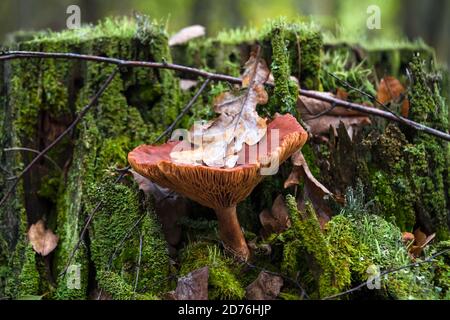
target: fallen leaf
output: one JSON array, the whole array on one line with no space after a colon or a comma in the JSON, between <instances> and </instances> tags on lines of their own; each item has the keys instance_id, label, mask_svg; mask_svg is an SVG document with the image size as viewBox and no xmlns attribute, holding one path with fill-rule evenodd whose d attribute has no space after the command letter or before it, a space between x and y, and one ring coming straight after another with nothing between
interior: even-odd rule
<instances>
[{"instance_id":1,"label":"fallen leaf","mask_svg":"<svg viewBox=\"0 0 450 320\"><path fill-rule=\"evenodd\" d=\"M249 300L273 300L278 296L283 285L283 281L282 277L263 271L258 275L256 280L249 285L246 289L246 298Z\"/></svg>"},{"instance_id":2,"label":"fallen leaf","mask_svg":"<svg viewBox=\"0 0 450 320\"><path fill-rule=\"evenodd\" d=\"M204 27L200 25L193 25L184 28L177 32L177 33L170 37L169 42L169 46L173 46L182 44L186 43L191 40L205 35L205 27Z\"/></svg>"},{"instance_id":3,"label":"fallen leaf","mask_svg":"<svg viewBox=\"0 0 450 320\"><path fill-rule=\"evenodd\" d=\"M59 237L53 233L50 229L46 229L43 220L39 220L39 221L31 226L28 231L28 238L34 250L35 251L43 256L46 256L55 249L58 243Z\"/></svg>"},{"instance_id":4,"label":"fallen leaf","mask_svg":"<svg viewBox=\"0 0 450 320\"><path fill-rule=\"evenodd\" d=\"M404 117L408 117L409 111L409 101L404 95L406 91L404 87L399 80L391 76L387 76L382 79L381 80L377 90L377 100L383 104L386 104L391 102L398 103L402 102L401 111L401 115Z\"/></svg>"},{"instance_id":5,"label":"fallen leaf","mask_svg":"<svg viewBox=\"0 0 450 320\"><path fill-rule=\"evenodd\" d=\"M273 203L271 210L266 209L261 212L259 216L260 221L263 228L263 236L265 237L273 233L280 233L284 231L290 227L291 223L287 209L285 205L285 200L282 194L279 194Z\"/></svg>"},{"instance_id":6,"label":"fallen leaf","mask_svg":"<svg viewBox=\"0 0 450 320\"><path fill-rule=\"evenodd\" d=\"M185 276L178 279L177 286L173 296L174 300L208 300L208 286L209 270L207 266L202 268L195 270L191 272Z\"/></svg>"},{"instance_id":7,"label":"fallen leaf","mask_svg":"<svg viewBox=\"0 0 450 320\"><path fill-rule=\"evenodd\" d=\"M238 96L228 92L220 95L214 99L214 110L219 116L211 121L205 121L195 124L189 131L188 143L178 144L170 154L173 161L177 163L196 165L203 164L212 167L220 167L231 168L236 165L239 153L245 144L251 146L256 144L265 136L267 126L266 119L260 118L255 108L259 104L265 104L268 100L268 95L264 88L264 84L269 76L269 70L264 60L257 58L257 53L253 51L245 66L245 71L242 77L243 88L247 88L244 93Z\"/></svg>"},{"instance_id":8,"label":"fallen leaf","mask_svg":"<svg viewBox=\"0 0 450 320\"><path fill-rule=\"evenodd\" d=\"M414 231L414 236L415 240L413 244L409 249L409 253L415 257L419 257L421 254L424 248L434 239L436 234L434 233L428 236L419 228Z\"/></svg>"},{"instance_id":9,"label":"fallen leaf","mask_svg":"<svg viewBox=\"0 0 450 320\"><path fill-rule=\"evenodd\" d=\"M297 103L297 108L303 119L308 126L311 133L316 136L324 135L328 135L331 127L335 136L337 136L337 129L340 123L343 123L351 139L353 137L353 133L359 128L365 125L371 124L370 118L360 112L337 106L333 108L331 104L325 101L320 100L304 96L299 96ZM330 93L320 93L321 95L335 97Z\"/></svg>"},{"instance_id":10,"label":"fallen leaf","mask_svg":"<svg viewBox=\"0 0 450 320\"><path fill-rule=\"evenodd\" d=\"M302 181L305 183L304 194L301 199L309 198L315 210L322 228L325 223L329 221L332 213L331 209L327 203L327 198L335 198L333 194L322 184L315 178L311 172L301 151L298 151L292 155L291 159L293 164L293 168L290 174L284 183L284 187L286 188L297 185ZM299 207L302 207L301 201Z\"/></svg>"},{"instance_id":11,"label":"fallen leaf","mask_svg":"<svg viewBox=\"0 0 450 320\"><path fill-rule=\"evenodd\" d=\"M336 97L339 99L346 101L348 98L348 92L347 92L342 88L337 88L336 93Z\"/></svg>"}]
</instances>

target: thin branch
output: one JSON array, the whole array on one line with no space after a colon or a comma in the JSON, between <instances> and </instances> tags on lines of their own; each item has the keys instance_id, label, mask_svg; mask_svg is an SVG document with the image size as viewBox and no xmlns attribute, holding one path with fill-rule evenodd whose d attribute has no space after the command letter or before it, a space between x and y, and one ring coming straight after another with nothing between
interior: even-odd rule
<instances>
[{"instance_id":1,"label":"thin branch","mask_svg":"<svg viewBox=\"0 0 450 320\"><path fill-rule=\"evenodd\" d=\"M64 269L61 273L62 274L59 275L64 277L67 271L76 252L84 239L85 234L95 214L100 210L102 205L102 201L99 201L96 205L92 211L88 216L88 217L76 244L73 250L72 250L68 260ZM123 171L117 178L114 182L114 183L118 183L126 174L127 172Z\"/></svg>"},{"instance_id":2,"label":"thin branch","mask_svg":"<svg viewBox=\"0 0 450 320\"><path fill-rule=\"evenodd\" d=\"M388 112L395 116L397 119L404 123L405 123L400 116L388 108L385 104L381 102L374 96L360 89L355 87L345 80L340 78L332 73L328 72L327 72L329 75L345 86L367 97L377 104L379 105ZM390 92L390 88L388 84L387 87ZM421 130L421 129L417 127L416 130ZM392 93L389 94L392 96Z\"/></svg>"},{"instance_id":3,"label":"thin branch","mask_svg":"<svg viewBox=\"0 0 450 320\"><path fill-rule=\"evenodd\" d=\"M18 151L23 151L30 152L38 154L41 152L39 151L34 149L23 147L14 147L10 148L5 148L4 150L5 152ZM46 159L54 165L58 170L62 172L62 169L53 159L46 155L44 155L45 160Z\"/></svg>"},{"instance_id":4,"label":"thin branch","mask_svg":"<svg viewBox=\"0 0 450 320\"><path fill-rule=\"evenodd\" d=\"M213 73L190 67L164 62L131 61L112 58L81 54L67 53L33 52L27 51L8 51L0 54L0 61L4 61L23 58L43 58L66 59L75 59L108 63L124 67L142 67L151 68L168 69L180 72L188 73L218 81L223 81L235 84L241 84L242 78L233 77L228 75ZM324 95L320 92L309 90L299 89L299 94L308 97L331 103L335 103L338 106L357 111L367 114L384 118L395 122L402 123L415 129L450 142L450 134L431 128L408 119L401 116L395 115L390 112L342 100L332 97ZM266 83L267 86L273 87L274 84Z\"/></svg>"},{"instance_id":5,"label":"thin branch","mask_svg":"<svg viewBox=\"0 0 450 320\"><path fill-rule=\"evenodd\" d=\"M112 64L122 67L141 67L161 69L167 69L185 73L194 74L201 77L213 80L224 81L240 84L242 80L231 76L213 73L190 67L164 62L157 62L137 61L125 60L114 58L104 57L92 55L69 53L36 52L34 51L7 51L0 54L0 61L12 60L12 59L35 58L71 59L84 60L88 61L101 62Z\"/></svg>"},{"instance_id":6,"label":"thin branch","mask_svg":"<svg viewBox=\"0 0 450 320\"><path fill-rule=\"evenodd\" d=\"M429 263L434 263L433 259L450 251L450 248L447 248L432 255L424 260L418 262L414 262L409 264L385 271L375 278L381 279L380 278L389 274L397 272L404 269L409 269L409 268L418 266L422 264ZM323 300L327 300L334 299L338 297L346 295L356 291L359 290L367 285L367 282L363 282L357 286L346 291L330 296L323 298Z\"/></svg>"},{"instance_id":7,"label":"thin branch","mask_svg":"<svg viewBox=\"0 0 450 320\"><path fill-rule=\"evenodd\" d=\"M182 118L191 108L200 95L204 90L211 80L210 78L206 78L202 85L193 97L183 109L169 127L153 142L155 143L159 142L162 138L169 134L171 134L173 130L177 124Z\"/></svg>"},{"instance_id":8,"label":"thin branch","mask_svg":"<svg viewBox=\"0 0 450 320\"><path fill-rule=\"evenodd\" d=\"M139 241L139 254L137 264L135 282L134 288L134 292L135 294L137 289L138 283L140 270L142 254L143 244L143 235L141 232Z\"/></svg>"},{"instance_id":9,"label":"thin branch","mask_svg":"<svg viewBox=\"0 0 450 320\"><path fill-rule=\"evenodd\" d=\"M320 112L316 114L311 117L307 117L309 118L306 120L310 120L318 118L332 111L336 106L336 104L334 103L330 106L332 107L327 108L327 109Z\"/></svg>"},{"instance_id":10,"label":"thin branch","mask_svg":"<svg viewBox=\"0 0 450 320\"><path fill-rule=\"evenodd\" d=\"M96 94L92 97L90 101L79 113L76 118L63 133L62 133L33 159L17 177L1 200L0 203L0 207L5 203L9 197L16 187L20 179L42 158L54 147L68 134L70 133L83 118L90 109L92 108L99 98L107 88L118 72L120 68L115 68L114 70L103 84Z\"/></svg>"},{"instance_id":11,"label":"thin branch","mask_svg":"<svg viewBox=\"0 0 450 320\"><path fill-rule=\"evenodd\" d=\"M434 129L418 123L406 118L400 116L396 116L390 113L376 108L363 106L363 105L341 100L324 94L325 93L314 91L301 89L300 94L308 97L313 98L333 104L334 103L338 106L368 114L380 117L400 123L405 124L415 129L434 136L442 139L450 142L450 134Z\"/></svg>"}]
</instances>

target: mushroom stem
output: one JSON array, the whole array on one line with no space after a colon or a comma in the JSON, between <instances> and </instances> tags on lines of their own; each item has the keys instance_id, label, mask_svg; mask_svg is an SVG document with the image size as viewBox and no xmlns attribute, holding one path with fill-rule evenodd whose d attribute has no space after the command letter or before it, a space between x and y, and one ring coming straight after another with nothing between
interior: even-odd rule
<instances>
[{"instance_id":1,"label":"mushroom stem","mask_svg":"<svg viewBox=\"0 0 450 320\"><path fill-rule=\"evenodd\" d=\"M236 206L231 207L215 209L218 221L220 239L224 242L225 246L229 248L237 257L246 261L249 259L250 253L242 231L237 217Z\"/></svg>"}]
</instances>

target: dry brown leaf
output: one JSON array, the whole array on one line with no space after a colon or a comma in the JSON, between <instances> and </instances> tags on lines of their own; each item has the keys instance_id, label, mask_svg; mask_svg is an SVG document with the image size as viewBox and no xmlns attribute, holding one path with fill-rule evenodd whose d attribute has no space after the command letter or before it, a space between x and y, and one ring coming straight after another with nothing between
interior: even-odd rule
<instances>
[{"instance_id":1,"label":"dry brown leaf","mask_svg":"<svg viewBox=\"0 0 450 320\"><path fill-rule=\"evenodd\" d=\"M249 300L273 300L278 296L283 285L283 278L279 276L263 271L258 275L256 280L249 285L246 289L246 298Z\"/></svg>"},{"instance_id":2,"label":"dry brown leaf","mask_svg":"<svg viewBox=\"0 0 450 320\"><path fill-rule=\"evenodd\" d=\"M299 208L303 209L303 201L305 198L309 198L318 216L319 221L322 227L329 220L332 212L326 201L327 197L331 198L334 197L332 193L313 176L301 151L297 151L292 157L293 168L290 174L284 184L285 189L286 188L297 185L302 181L305 183L304 194L300 199Z\"/></svg>"},{"instance_id":3,"label":"dry brown leaf","mask_svg":"<svg viewBox=\"0 0 450 320\"><path fill-rule=\"evenodd\" d=\"M177 33L170 37L169 42L169 46L171 46L183 44L195 38L200 37L205 35L205 27L204 27L200 25L193 25L184 28L177 32Z\"/></svg>"},{"instance_id":4,"label":"dry brown leaf","mask_svg":"<svg viewBox=\"0 0 450 320\"><path fill-rule=\"evenodd\" d=\"M347 92L342 88L337 88L336 93L336 97L339 99L346 101L348 98L348 92Z\"/></svg>"},{"instance_id":5,"label":"dry brown leaf","mask_svg":"<svg viewBox=\"0 0 450 320\"><path fill-rule=\"evenodd\" d=\"M255 145L265 136L267 127L266 119L261 118L256 111L256 105L267 103L268 95L264 88L264 84L269 76L269 70L264 60L258 59L254 51L245 65L245 71L243 77L243 88L248 87L245 93L239 96L235 96L231 93L224 93L215 98L214 105L214 111L220 115L214 120L198 124L191 128L189 136L187 140L195 146L194 151L189 144L183 151L179 148L171 153L172 161L179 163L195 165L204 164L208 166L232 168L236 165L239 153L245 144L250 145Z\"/></svg>"},{"instance_id":6,"label":"dry brown leaf","mask_svg":"<svg viewBox=\"0 0 450 320\"><path fill-rule=\"evenodd\" d=\"M419 228L414 231L414 236L415 240L413 244L409 249L410 254L411 254L415 257L419 257L421 254L424 248L434 239L436 234L434 233L428 236Z\"/></svg>"},{"instance_id":7,"label":"dry brown leaf","mask_svg":"<svg viewBox=\"0 0 450 320\"><path fill-rule=\"evenodd\" d=\"M261 212L259 216L260 221L263 228L263 236L265 237L273 233L280 233L286 230L291 226L291 222L289 218L289 214L285 205L285 201L283 195L279 194L273 203L271 210L266 209Z\"/></svg>"},{"instance_id":8,"label":"dry brown leaf","mask_svg":"<svg viewBox=\"0 0 450 320\"><path fill-rule=\"evenodd\" d=\"M35 251L43 256L46 256L53 251L56 247L58 243L59 237L53 233L50 229L46 229L45 226L44 221L40 220L31 226L28 231L28 238L34 250Z\"/></svg>"},{"instance_id":9,"label":"dry brown leaf","mask_svg":"<svg viewBox=\"0 0 450 320\"><path fill-rule=\"evenodd\" d=\"M328 102L304 96L299 96L297 103L297 108L303 119L308 126L311 133L316 136L323 135L328 135L331 127L335 136L337 136L337 129L342 121L351 139L353 136L353 132L365 125L371 124L370 118L360 112L340 107L336 107L331 109L332 105ZM325 96L334 97L331 93L319 93ZM327 110L331 110L330 111L318 117L322 113Z\"/></svg>"},{"instance_id":10,"label":"dry brown leaf","mask_svg":"<svg viewBox=\"0 0 450 320\"><path fill-rule=\"evenodd\" d=\"M390 102L399 103L406 91L404 87L399 80L391 76L388 76L381 79L377 92L377 100L383 104L389 103ZM409 100L405 97L402 102L401 113L403 117L408 117L409 111Z\"/></svg>"}]
</instances>

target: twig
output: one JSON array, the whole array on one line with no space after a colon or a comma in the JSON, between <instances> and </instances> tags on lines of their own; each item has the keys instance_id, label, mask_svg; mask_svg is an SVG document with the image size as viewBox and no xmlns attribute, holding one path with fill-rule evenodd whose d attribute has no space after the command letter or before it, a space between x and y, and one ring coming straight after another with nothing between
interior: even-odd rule
<instances>
[{"instance_id":1,"label":"twig","mask_svg":"<svg viewBox=\"0 0 450 320\"><path fill-rule=\"evenodd\" d=\"M328 72L327 72L330 76L334 78L345 86L367 97L379 105L388 112L393 115L400 121L404 124L403 118L388 108L385 104L381 102L374 96L360 89L353 86L348 82L345 80L340 78L332 73ZM420 127L416 127L417 131L422 129ZM390 88L387 84L388 91L389 90L390 91ZM391 91L390 93L391 97L392 95ZM405 123L408 125L410 124Z\"/></svg>"},{"instance_id":2,"label":"twig","mask_svg":"<svg viewBox=\"0 0 450 320\"><path fill-rule=\"evenodd\" d=\"M133 230L137 227L142 220L147 214L148 213L145 213L141 215L132 226L125 234L119 243L119 244L115 249L109 260L108 265L108 271L110 270L115 257L116 257L117 253L123 246L125 242L131 234Z\"/></svg>"},{"instance_id":3,"label":"twig","mask_svg":"<svg viewBox=\"0 0 450 320\"><path fill-rule=\"evenodd\" d=\"M193 97L183 109L169 127L153 142L155 143L159 142L163 137L169 134L173 131L174 128L184 115L188 112L200 95L204 90L211 80L210 78L206 78L202 85Z\"/></svg>"},{"instance_id":4,"label":"twig","mask_svg":"<svg viewBox=\"0 0 450 320\"><path fill-rule=\"evenodd\" d=\"M311 117L308 117L307 120L310 120L318 118L332 111L336 106L336 104L334 103L332 103L331 107L327 108L327 109L320 112L316 114Z\"/></svg>"},{"instance_id":5,"label":"twig","mask_svg":"<svg viewBox=\"0 0 450 320\"><path fill-rule=\"evenodd\" d=\"M84 238L84 236L94 216L100 209L102 205L102 201L99 201L94 208L91 213L90 213L81 233L75 246L71 253L64 269L61 273L62 274L59 275L64 277L66 273L75 254ZM114 182L114 183L118 183L126 174L128 172L124 171L118 177Z\"/></svg>"},{"instance_id":6,"label":"twig","mask_svg":"<svg viewBox=\"0 0 450 320\"><path fill-rule=\"evenodd\" d=\"M23 147L14 147L10 148L5 148L4 150L5 152L16 151L23 151L30 152L38 154L40 153L39 151L34 149ZM48 160L50 162L60 171L62 171L61 167L56 163L53 159L46 155L44 155L44 158Z\"/></svg>"},{"instance_id":7,"label":"twig","mask_svg":"<svg viewBox=\"0 0 450 320\"><path fill-rule=\"evenodd\" d=\"M34 58L72 59L110 63L122 67L141 67L161 69L167 69L196 75L213 80L225 81L240 84L242 80L231 76L213 73L190 67L164 62L157 62L137 61L125 60L114 58L104 57L92 55L69 53L36 52L34 51L8 51L0 55L0 61L4 61L13 59Z\"/></svg>"},{"instance_id":8,"label":"twig","mask_svg":"<svg viewBox=\"0 0 450 320\"><path fill-rule=\"evenodd\" d=\"M142 256L143 242L143 235L141 232L140 236L139 249L139 254L137 263L136 274L134 289L135 294L137 289L139 276L140 270L141 260Z\"/></svg>"},{"instance_id":9,"label":"twig","mask_svg":"<svg viewBox=\"0 0 450 320\"><path fill-rule=\"evenodd\" d=\"M103 84L96 94L92 97L90 101L79 113L76 118L63 133L62 133L33 159L17 177L1 200L0 203L0 207L6 202L12 192L13 192L19 181L29 170L55 146L69 133L70 133L83 118L88 111L92 108L99 98L107 88L118 72L120 68L115 68L114 70Z\"/></svg>"},{"instance_id":10,"label":"twig","mask_svg":"<svg viewBox=\"0 0 450 320\"><path fill-rule=\"evenodd\" d=\"M67 53L34 52L26 51L9 51L0 53L0 61L4 61L23 58L43 58L66 59L75 59L99 62L103 62L113 64L124 67L141 67L166 69L193 74L202 77L218 81L223 81L235 84L241 84L243 79L226 75L213 73L194 68L165 62L161 63L157 62L133 61L90 55ZM415 129L450 142L450 134L437 130L400 116L392 114L392 112L385 111L371 107L338 99L333 97L327 96L320 92L303 89L299 89L299 94L308 97L331 103L335 103L338 106L357 111L367 114L384 118L395 122L402 123ZM267 86L273 87L274 84L266 83Z\"/></svg>"},{"instance_id":11,"label":"twig","mask_svg":"<svg viewBox=\"0 0 450 320\"><path fill-rule=\"evenodd\" d=\"M450 251L450 248L448 248L443 250L432 255L424 260L417 262L415 262L402 266L382 272L379 276L375 277L378 278L378 279L386 275L397 272L401 270L406 269L417 266L427 263L432 263L433 259ZM336 298L356 291L359 290L367 285L367 282L363 282L357 286L346 291L333 295L323 298L323 300L327 300L334 299Z\"/></svg>"},{"instance_id":12,"label":"twig","mask_svg":"<svg viewBox=\"0 0 450 320\"><path fill-rule=\"evenodd\" d=\"M327 102L332 104L334 103L338 106L363 113L372 115L384 118L398 123L402 123L408 126L425 133L429 134L447 141L450 141L450 134L429 127L418 123L409 119L405 118L401 116L396 116L389 112L381 110L376 108L363 106L363 105L342 100L323 94L325 93L314 91L300 89L300 95L301 95L316 99Z\"/></svg>"}]
</instances>

